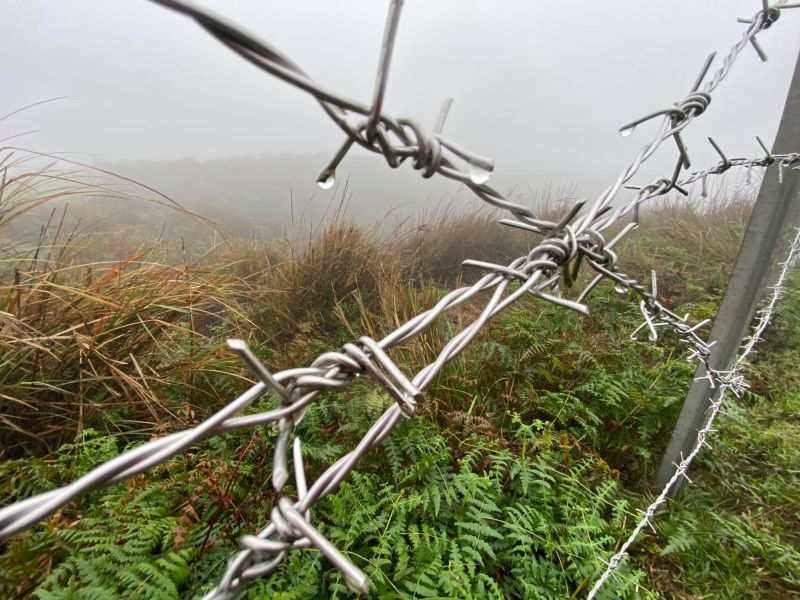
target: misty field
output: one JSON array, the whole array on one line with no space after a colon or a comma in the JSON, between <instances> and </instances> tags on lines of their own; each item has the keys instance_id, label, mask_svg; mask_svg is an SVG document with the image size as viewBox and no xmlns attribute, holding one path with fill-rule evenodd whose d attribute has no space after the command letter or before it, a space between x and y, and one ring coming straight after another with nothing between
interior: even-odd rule
<instances>
[{"instance_id":1,"label":"misty field","mask_svg":"<svg viewBox=\"0 0 800 600\"><path fill-rule=\"evenodd\" d=\"M225 346L226 338L244 338L271 372L302 365L365 334L378 338L433 304L458 282L479 276L460 264L467 258L501 262L528 252L536 236L498 226L498 214L445 205L422 217L366 224L351 219L344 190L322 221L287 224L286 233L267 240L223 233L188 239L172 226L159 236L124 228L86 231L63 200L111 193L94 185L76 187L72 179L42 182L38 171L27 181L4 180L0 214L1 381L0 422L0 493L3 505L61 485L143 440L192 426L215 412L251 383L251 374ZM434 381L414 418L406 421L314 510L314 524L371 578L374 598L584 598L610 552L623 540L652 496L650 484L693 373L674 338L633 341L628 336L642 319L635 303L606 284L589 299L588 318L529 296L504 312ZM265 427L212 438L141 476L85 495L42 523L0 545L0 598L196 598L213 587L242 535L256 533L268 520L277 497L270 485L274 430ZM800 427L795 416L800 412L800 294L789 291L748 375L752 390L724 412L713 446L692 469L692 481L636 546L621 572L603 591L604 598L786 598L800 593ZM642 212L642 227L619 247L623 266L638 277L657 270L662 302L698 318L713 316L751 208L751 199L722 190L715 201L661 202ZM352 447L392 399L366 378L346 390L322 395L299 426L310 478ZM340 574L315 549L291 552L274 575L253 581L249 598L350 597ZM431 362L461 321L478 310L468 303L390 354L407 373ZM187 231L212 230L206 221L171 207ZM539 214L558 215L565 206L544 193ZM252 410L264 410L275 401L265 397Z\"/></svg>"}]
</instances>

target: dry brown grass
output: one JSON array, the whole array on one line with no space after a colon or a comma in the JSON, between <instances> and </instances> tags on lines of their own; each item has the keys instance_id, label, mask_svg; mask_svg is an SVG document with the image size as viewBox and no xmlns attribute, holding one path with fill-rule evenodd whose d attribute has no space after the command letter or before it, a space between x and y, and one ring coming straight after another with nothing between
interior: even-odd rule
<instances>
[{"instance_id":1,"label":"dry brown grass","mask_svg":"<svg viewBox=\"0 0 800 600\"><path fill-rule=\"evenodd\" d=\"M37 247L30 258L17 262L8 278L0 284L0 347L5 355L0 371L3 387L0 440L6 451L13 454L15 445L35 440L43 446L73 438L75 431L87 426L156 428L167 419L182 421L177 411L185 403L187 413L202 404L218 404L224 400L215 396L213 387L194 385L204 369L218 370L222 366L212 323L221 323L227 332L251 324L235 300L231 279L220 270L191 265L168 264L159 260L158 247L142 248L122 260L86 264L69 252L70 241ZM174 387L181 388L183 399L175 398Z\"/></svg>"},{"instance_id":2,"label":"dry brown grass","mask_svg":"<svg viewBox=\"0 0 800 600\"><path fill-rule=\"evenodd\" d=\"M68 226L66 199L91 197L114 198L116 192L84 174L57 170L50 164L41 164L42 155L7 150L0 163L0 231L6 239L0 258L0 348L4 355L0 367L0 447L4 456L45 449L74 437L75 432L90 425L110 429L156 429L168 419L184 420L180 413L191 414L197 404L220 403L212 387L197 385L204 370L218 371L226 363L218 355L218 340L202 328L202 322L223 321L229 330L248 320L235 303L234 280L222 266L197 265L188 257L178 241L169 244L159 239L141 246L118 230L104 235L86 235L80 228L80 220ZM35 235L26 240L7 236L18 220L48 203L61 203L62 210L52 210ZM128 193L116 197L129 201L135 196Z\"/></svg>"},{"instance_id":3,"label":"dry brown grass","mask_svg":"<svg viewBox=\"0 0 800 600\"><path fill-rule=\"evenodd\" d=\"M730 197L718 196L714 199L703 201L683 199L674 199L658 203L642 212L642 228L622 244L620 253L621 263L625 269L647 280L649 271L654 268L658 273L659 291L663 299L672 305L698 300L703 294L718 294L727 284L752 207L752 199L741 194Z\"/></svg>"},{"instance_id":4,"label":"dry brown grass","mask_svg":"<svg viewBox=\"0 0 800 600\"><path fill-rule=\"evenodd\" d=\"M427 308L465 276L459 267L466 258L503 262L526 252L536 240L525 233L496 224L501 215L491 210L459 211L451 204L390 229L357 225L348 215L343 201L323 223L290 241L219 240L203 250L185 248L181 239L132 242L136 237L120 231L88 235L65 227L65 213L52 213L32 242L7 249L0 259L0 385L0 444L6 455L44 451L74 437L81 428L149 432L176 428L230 401L236 379L249 376L224 349L223 340L229 336L248 338L273 369L311 360L322 343L329 348L365 333L377 339ZM720 285L734 257L750 203L741 200L697 206L686 203L667 203L644 213L645 228L621 252L627 267L642 273L655 265L661 275L662 292L677 300L685 299L687 278L709 288ZM28 177L2 183L5 197L0 204L0 230L28 209L68 195L98 192L97 188L68 185L55 189L47 172L30 171ZM465 305L395 352L407 368L419 368L433 360L441 346L476 309ZM538 202L538 213L552 219L566 208L550 194ZM448 372L465 378L456 362ZM437 397L447 403L446 384Z\"/></svg>"}]
</instances>

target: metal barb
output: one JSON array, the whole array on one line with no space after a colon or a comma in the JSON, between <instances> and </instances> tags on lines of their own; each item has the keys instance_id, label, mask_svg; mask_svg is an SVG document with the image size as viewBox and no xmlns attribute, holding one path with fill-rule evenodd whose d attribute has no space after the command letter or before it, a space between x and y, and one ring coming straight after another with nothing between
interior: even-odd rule
<instances>
[{"instance_id":1,"label":"metal barb","mask_svg":"<svg viewBox=\"0 0 800 600\"><path fill-rule=\"evenodd\" d=\"M228 339L227 344L231 350L238 354L247 365L263 383L277 395L284 404L291 404L292 401L291 394L278 382L249 348L244 340L238 339Z\"/></svg>"},{"instance_id":2,"label":"metal barb","mask_svg":"<svg viewBox=\"0 0 800 600\"><path fill-rule=\"evenodd\" d=\"M391 0L380 53L378 72L376 79L372 107L365 133L367 141L371 143L375 140L377 129L380 119L394 45L399 23L403 0Z\"/></svg>"},{"instance_id":3,"label":"metal barb","mask_svg":"<svg viewBox=\"0 0 800 600\"><path fill-rule=\"evenodd\" d=\"M766 166L771 165L775 161L775 157L772 154L770 150L759 136L756 136L756 139L761 148L764 150L765 156L764 161Z\"/></svg>"},{"instance_id":4,"label":"metal barb","mask_svg":"<svg viewBox=\"0 0 800 600\"><path fill-rule=\"evenodd\" d=\"M707 57L696 80L695 81L689 93L694 93L698 91L703 80L707 74L716 56L717 52L711 52Z\"/></svg>"},{"instance_id":5,"label":"metal barb","mask_svg":"<svg viewBox=\"0 0 800 600\"><path fill-rule=\"evenodd\" d=\"M750 43L757 54L759 58L762 62L768 62L768 56L760 45L755 37L750 38Z\"/></svg>"},{"instance_id":6,"label":"metal barb","mask_svg":"<svg viewBox=\"0 0 800 600\"><path fill-rule=\"evenodd\" d=\"M434 134L441 134L444 128L445 123L448 115L453 103L453 97L449 97L444 100L441 106L434 124L433 131Z\"/></svg>"},{"instance_id":7,"label":"metal barb","mask_svg":"<svg viewBox=\"0 0 800 600\"><path fill-rule=\"evenodd\" d=\"M722 173L730 169L732 165L731 161L730 161L712 137L708 137L708 141L719 155L722 161L720 168L719 173Z\"/></svg>"}]
</instances>

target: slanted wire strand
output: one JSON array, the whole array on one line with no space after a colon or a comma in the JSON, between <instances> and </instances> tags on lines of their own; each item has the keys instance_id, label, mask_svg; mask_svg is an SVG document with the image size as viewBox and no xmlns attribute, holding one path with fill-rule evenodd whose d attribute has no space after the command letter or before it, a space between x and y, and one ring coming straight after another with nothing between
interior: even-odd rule
<instances>
[{"instance_id":1,"label":"slanted wire strand","mask_svg":"<svg viewBox=\"0 0 800 600\"><path fill-rule=\"evenodd\" d=\"M484 201L511 212L520 220L534 224L540 223L529 207L511 201L469 173L456 168L450 160L442 156L431 165L431 154L422 150L443 145L458 156L466 159L469 166L488 172L492 170L492 161L464 149L454 142L435 134L429 139L415 126L413 136L401 124L411 125L412 120L397 119L385 114L381 115L377 128L379 142L372 142L366 138L364 131L371 122L374 128L375 118L369 118L361 125L353 125L347 119L347 110L362 115L371 115L371 108L320 86L295 64L270 45L211 11L189 0L152 0L158 3L191 17L218 39L258 67L315 96L332 119L347 135L347 140L334 161L341 160L354 142L372 151L386 156L391 166L396 167L406 158L415 157L415 168L433 167L433 171L465 184ZM588 227L601 210L610 204L624 184L630 180L666 139L678 135L693 119L706 109L693 100L693 93L682 104L687 107L682 118L676 122L666 116L657 136L638 153L634 160L620 175L615 183L606 190L576 227L578 233ZM701 91L709 97L726 77L739 54L755 36L770 23L760 11L754 16L739 42L733 46L720 67ZM392 3L383 45L390 49L399 16L400 3ZM382 61L378 79L379 87L385 84L389 63ZM335 170L335 164L324 169L321 181L332 177ZM392 146L390 140L393 134L404 144L398 147ZM783 0L773 5L772 11L787 3ZM376 99L384 97L376 88Z\"/></svg>"}]
</instances>

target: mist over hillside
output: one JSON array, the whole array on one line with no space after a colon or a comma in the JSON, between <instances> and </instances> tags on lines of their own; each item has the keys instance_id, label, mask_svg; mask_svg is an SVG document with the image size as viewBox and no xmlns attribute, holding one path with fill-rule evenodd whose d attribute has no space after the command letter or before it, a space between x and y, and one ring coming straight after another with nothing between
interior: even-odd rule
<instances>
[{"instance_id":1,"label":"mist over hillside","mask_svg":"<svg viewBox=\"0 0 800 600\"><path fill-rule=\"evenodd\" d=\"M181 246L202 248L214 239L241 238L265 240L302 237L339 210L360 225L378 224L387 232L410 220L428 221L434 214L471 212L489 206L462 184L438 175L425 180L409 161L392 170L381 157L364 153L351 155L338 167L335 185L324 190L315 183L319 173L331 159L326 153L288 153L208 159L135 160L88 164L62 162L53 167L39 159L36 168L52 169L45 178L54 182L35 186L38 192L52 188L55 197L27 211L3 226L4 242L24 246L41 243L40 232L56 222L62 230L123 234L129 244L161 238L179 241ZM535 165L528 169L496 169L490 183L510 200L536 208L544 201L552 209L552 201L569 203L576 198L594 199L613 179L613 171L597 172L584 168L570 171ZM746 197L756 189L760 174L752 174L753 182L745 185L743 173L736 173L708 185L717 198ZM83 184L60 197L58 187L64 179ZM623 202L632 192L622 191L616 201ZM697 184L689 188L692 197L698 196Z\"/></svg>"},{"instance_id":2,"label":"mist over hillside","mask_svg":"<svg viewBox=\"0 0 800 600\"><path fill-rule=\"evenodd\" d=\"M187 207L236 230L264 229L266 223L277 222L284 223L292 219L318 220L324 213L332 198L346 192L349 198L349 211L363 221L379 218L393 208L407 215L437 200L458 192L459 185L440 178L430 181L423 180L409 168L402 168L392 172L384 162L374 157L355 157L339 170L335 185L330 189L320 189L315 179L330 158L321 154L277 154L204 160L184 159L180 160L128 161L104 166L109 170L156 188Z\"/></svg>"},{"instance_id":3,"label":"mist over hillside","mask_svg":"<svg viewBox=\"0 0 800 600\"><path fill-rule=\"evenodd\" d=\"M321 191L315 179L343 142L342 131L310 96L268 75L212 39L196 24L150 2L85 0L78 7L39 0L4 5L5 43L14 49L1 113L12 117L1 125L5 138L51 158L70 158L130 177L142 186L89 172L73 173L71 164L54 167L103 187L42 204L4 229L4 242L36 238L43 224L70 202L64 225L110 229L125 227L136 236L166 235L195 239L214 231L207 222L164 207L156 189L238 236L275 238L292 222L315 223L344 198L350 216L362 223L385 218L402 219L446 205L452 210L476 208L481 201L457 184L438 176L425 180L407 162L393 171L381 157L353 147L339 169L337 187ZM533 202L540 190L565 188L573 195L593 200L620 174L654 132L655 122L643 123L632 136L620 136L617 129L637 117L682 99L711 49L725 51L743 30L736 17L752 13L753 1L648 3L646 10L602 3L441 2L406 3L383 107L389 115L414 118L429 133L445 97L456 99L442 132L454 142L496 162L492 185L519 202ZM364 103L372 97L377 56L385 20L385 3L346 0L317 4L225 1L217 8L287 54L319 84ZM695 169L705 168L719 160L706 138L712 134L730 156L759 156L755 133L770 142L774 135L800 41L793 26L771 28L764 41L770 60L763 65L755 52L742 52L733 71L696 127L681 133ZM668 143L639 170L631 184L641 185L671 174L675 164L675 148ZM333 24L346 16L359 24L345 37ZM682 31L681 44L674 44L676 27ZM721 53L711 69L723 66ZM606 24L619 24L609 36Z\"/></svg>"},{"instance_id":4,"label":"mist over hillside","mask_svg":"<svg viewBox=\"0 0 800 600\"><path fill-rule=\"evenodd\" d=\"M152 187L169 196L185 207L210 219L238 235L273 236L291 222L315 223L320 220L344 197L349 215L362 224L387 219L401 220L435 210L473 210L484 203L463 185L439 176L425 180L407 163L393 170L379 157L369 155L349 157L338 169L336 183L331 189L321 189L316 183L317 175L331 158L321 153L311 154L277 154L204 160L185 159L175 160L129 161L105 165L104 168ZM566 193L575 193L568 178L558 181L519 173L496 177L498 188L522 202L535 202L541 189L562 186Z\"/></svg>"},{"instance_id":5,"label":"mist over hillside","mask_svg":"<svg viewBox=\"0 0 800 600\"><path fill-rule=\"evenodd\" d=\"M48 192L49 200L31 208L4 226L3 239L16 245L40 244L41 230L59 222L62 230L115 233L135 242L162 237L201 247L218 233L226 237L272 240L310 231L338 209L360 225L380 223L387 231L410 219L430 217L434 213L465 213L488 206L464 185L441 176L424 179L408 162L392 170L382 158L364 153L347 158L338 168L335 185L324 190L315 183L318 175L331 158L323 153L274 154L211 159L137 160L101 163L79 163L67 159L51 163L47 157L31 153L28 159L10 172L41 171L44 175L35 188L39 193ZM494 174L490 183L515 202L535 206L541 199L575 198L580 191L568 173L531 169ZM598 190L603 179L597 176ZM580 182L587 181L585 171Z\"/></svg>"}]
</instances>

